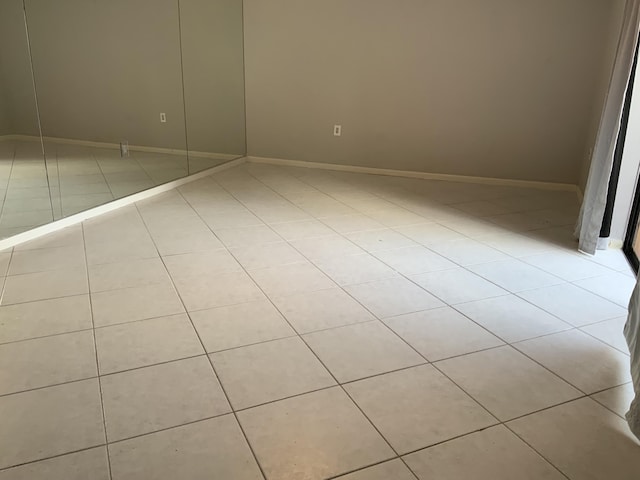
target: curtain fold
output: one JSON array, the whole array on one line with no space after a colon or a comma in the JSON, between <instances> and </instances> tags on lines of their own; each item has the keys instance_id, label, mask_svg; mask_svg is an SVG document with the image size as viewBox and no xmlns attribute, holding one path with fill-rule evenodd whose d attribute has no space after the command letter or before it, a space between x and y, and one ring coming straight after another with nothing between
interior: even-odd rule
<instances>
[{"instance_id":1,"label":"curtain fold","mask_svg":"<svg viewBox=\"0 0 640 480\"><path fill-rule=\"evenodd\" d=\"M624 334L630 351L631 373L635 396L626 415L631 431L640 439L640 283L637 283L630 300L628 318L624 328Z\"/></svg>"},{"instance_id":2,"label":"curtain fold","mask_svg":"<svg viewBox=\"0 0 640 480\"><path fill-rule=\"evenodd\" d=\"M617 139L621 121L624 100L631 72L640 26L640 0L627 0L621 32L618 44L614 66L606 99L591 160L591 164L583 201L575 233L579 240L579 250L590 255L595 254L598 243L599 235L606 206L609 179L611 174Z\"/></svg>"}]
</instances>

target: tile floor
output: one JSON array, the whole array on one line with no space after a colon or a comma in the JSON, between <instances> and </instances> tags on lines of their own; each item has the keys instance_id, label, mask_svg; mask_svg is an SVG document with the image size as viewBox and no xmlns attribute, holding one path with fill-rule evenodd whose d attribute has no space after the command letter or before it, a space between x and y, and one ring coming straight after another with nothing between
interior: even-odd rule
<instances>
[{"instance_id":1,"label":"tile floor","mask_svg":"<svg viewBox=\"0 0 640 480\"><path fill-rule=\"evenodd\" d=\"M570 233L579 207L574 194L245 164L0 254L3 289L0 313L0 480L264 479L423 480L640 479L640 443L632 438L622 417L632 395L627 352L621 331L634 278L619 251L603 252L592 258L578 254Z\"/></svg>"},{"instance_id":2,"label":"tile floor","mask_svg":"<svg viewBox=\"0 0 640 480\"><path fill-rule=\"evenodd\" d=\"M167 182L224 163L227 159L196 158L183 156L132 151L129 158L122 159L116 150L49 143L45 145L47 161L45 166L42 155L42 148L38 142L20 141L5 141L0 138L0 238L4 238L105 203Z\"/></svg>"}]
</instances>

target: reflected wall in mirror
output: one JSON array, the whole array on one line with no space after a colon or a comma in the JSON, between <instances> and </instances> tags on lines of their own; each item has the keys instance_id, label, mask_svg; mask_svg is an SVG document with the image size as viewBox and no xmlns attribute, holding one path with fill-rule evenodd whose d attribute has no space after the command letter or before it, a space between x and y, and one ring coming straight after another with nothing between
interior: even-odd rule
<instances>
[{"instance_id":1,"label":"reflected wall in mirror","mask_svg":"<svg viewBox=\"0 0 640 480\"><path fill-rule=\"evenodd\" d=\"M154 186L188 175L181 66L178 3L174 0L114 0L97 2L82 0L25 0L26 12L45 152L53 182L59 189L59 195L53 199L59 215L66 216Z\"/></svg>"},{"instance_id":2,"label":"reflected wall in mirror","mask_svg":"<svg viewBox=\"0 0 640 480\"><path fill-rule=\"evenodd\" d=\"M35 97L32 80L28 41L25 25L22 0L2 0L0 4L0 213L0 239L17 234L53 220L53 212L48 184L47 171L43 157Z\"/></svg>"},{"instance_id":3,"label":"reflected wall in mirror","mask_svg":"<svg viewBox=\"0 0 640 480\"><path fill-rule=\"evenodd\" d=\"M189 151L189 171L193 173L216 165L223 161L244 156L246 152L245 124L243 29L243 0L179 0L187 139Z\"/></svg>"},{"instance_id":4,"label":"reflected wall in mirror","mask_svg":"<svg viewBox=\"0 0 640 480\"><path fill-rule=\"evenodd\" d=\"M61 218L246 155L245 128L242 0L112 0L103 2L80 0L7 0L0 3L1 58L6 67L0 66L0 132L3 150L14 152L1 168L10 172L17 156L39 154L39 179L28 184L34 199L28 203L38 214L32 216L39 224ZM0 238L19 232L7 230L0 232ZM41 138L47 162L42 158ZM16 41L15 35L22 35L22 43Z\"/></svg>"}]
</instances>

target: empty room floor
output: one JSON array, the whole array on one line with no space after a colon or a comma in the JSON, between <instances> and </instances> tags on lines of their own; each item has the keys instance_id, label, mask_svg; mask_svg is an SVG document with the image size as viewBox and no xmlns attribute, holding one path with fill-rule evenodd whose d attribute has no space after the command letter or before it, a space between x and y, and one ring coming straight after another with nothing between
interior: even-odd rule
<instances>
[{"instance_id":1,"label":"empty room floor","mask_svg":"<svg viewBox=\"0 0 640 480\"><path fill-rule=\"evenodd\" d=\"M579 208L575 193L432 181L251 164L243 164L0 254L4 284L0 310L0 480L266 479L421 480L639 479L640 443L633 439L622 416L632 396L628 353L621 333L634 277L620 252L608 251L591 258L578 253L571 232Z\"/></svg>"}]
</instances>

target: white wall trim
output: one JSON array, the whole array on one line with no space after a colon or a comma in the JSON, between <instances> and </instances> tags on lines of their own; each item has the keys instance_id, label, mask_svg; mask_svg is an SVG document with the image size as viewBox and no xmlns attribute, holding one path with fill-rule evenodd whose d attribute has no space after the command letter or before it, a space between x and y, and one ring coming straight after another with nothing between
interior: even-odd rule
<instances>
[{"instance_id":1,"label":"white wall trim","mask_svg":"<svg viewBox=\"0 0 640 480\"><path fill-rule=\"evenodd\" d=\"M55 221L8 238L0 240L0 250L4 250L25 242L39 238L46 235L80 223L84 221L119 209L143 200L171 190L194 181L204 178L210 175L239 165L246 162L246 157L241 157L230 161L224 164L213 167L183 178L178 179L113 201Z\"/></svg>"},{"instance_id":2,"label":"white wall trim","mask_svg":"<svg viewBox=\"0 0 640 480\"><path fill-rule=\"evenodd\" d=\"M496 178L433 173L357 166L303 161L251 156L246 156L249 162L275 165L340 171L378 175L383 175L446 181L489 185L510 186L547 190L575 192L580 200L580 190L577 185L571 184Z\"/></svg>"},{"instance_id":3,"label":"white wall trim","mask_svg":"<svg viewBox=\"0 0 640 480\"><path fill-rule=\"evenodd\" d=\"M145 146L129 145L129 150L134 151L172 155L189 156L199 158L206 158L220 160L232 160L240 157L238 155L187 150ZM43 137L46 147L46 142L61 144L120 150L120 144L115 143L101 142L61 138L56 137ZM26 135L5 135L0 137L0 141L28 141L39 142L41 137Z\"/></svg>"}]
</instances>

